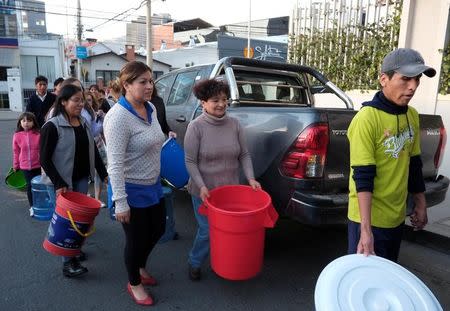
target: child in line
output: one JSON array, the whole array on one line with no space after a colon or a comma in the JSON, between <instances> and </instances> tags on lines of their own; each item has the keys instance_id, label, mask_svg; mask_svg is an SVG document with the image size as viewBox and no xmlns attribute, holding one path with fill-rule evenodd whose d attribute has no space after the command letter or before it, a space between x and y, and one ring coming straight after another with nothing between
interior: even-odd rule
<instances>
[{"instance_id":1,"label":"child in line","mask_svg":"<svg viewBox=\"0 0 450 311\"><path fill-rule=\"evenodd\" d=\"M36 176L41 174L39 152L40 136L38 124L35 115L30 112L24 112L19 117L15 134L14 134L12 143L13 155L13 171L22 170L27 182L27 195L29 204L31 209L32 203L31 180Z\"/></svg>"}]
</instances>

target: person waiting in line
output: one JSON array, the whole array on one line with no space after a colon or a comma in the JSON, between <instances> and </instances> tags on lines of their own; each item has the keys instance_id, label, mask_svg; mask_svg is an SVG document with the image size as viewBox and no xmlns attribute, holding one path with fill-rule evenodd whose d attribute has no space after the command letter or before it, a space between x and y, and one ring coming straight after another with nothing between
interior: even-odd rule
<instances>
[{"instance_id":1,"label":"person waiting in line","mask_svg":"<svg viewBox=\"0 0 450 311\"><path fill-rule=\"evenodd\" d=\"M71 77L72 78L68 78L63 82L62 86L72 84L81 88L84 102L84 106L82 110L81 115L89 124L89 128L93 137L95 137L99 135L103 130L102 124L97 122L96 121L97 114L95 112L90 103L86 102L84 96L84 89L81 83L78 79Z\"/></svg>"},{"instance_id":2,"label":"person waiting in line","mask_svg":"<svg viewBox=\"0 0 450 311\"><path fill-rule=\"evenodd\" d=\"M94 140L99 151L99 153L105 166L107 165L107 158L105 142L104 143L103 126L104 115L103 111L99 110L98 103L95 98L93 94L89 92L85 92L84 95L86 103L92 107L96 115L95 120L97 124L102 130L96 135L98 136L94 136ZM94 190L95 198L101 202L101 207L106 207L106 204L100 200L103 184L102 180L96 172L94 180Z\"/></svg>"},{"instance_id":3,"label":"person waiting in line","mask_svg":"<svg viewBox=\"0 0 450 311\"><path fill-rule=\"evenodd\" d=\"M56 95L47 91L48 83L48 79L44 76L40 75L35 78L35 83L36 93L30 96L26 109L27 112L31 112L35 115L37 122L38 127L41 128L45 122L45 117L50 108L54 103L56 99Z\"/></svg>"},{"instance_id":4,"label":"person waiting in line","mask_svg":"<svg viewBox=\"0 0 450 311\"><path fill-rule=\"evenodd\" d=\"M104 125L104 130L107 147L108 167L116 218L122 225L125 235L125 264L128 274L127 290L135 302L140 305L153 305L153 297L144 289L143 285L156 285L156 281L146 269L147 260L154 247L164 232L166 219L163 194L160 178L160 154L165 138L158 121L154 105L149 103L153 90L152 73L150 67L141 62L133 61L127 63L121 70L119 76L122 94L118 101L105 116Z\"/></svg>"},{"instance_id":5,"label":"person waiting in line","mask_svg":"<svg viewBox=\"0 0 450 311\"><path fill-rule=\"evenodd\" d=\"M47 175L53 184L57 196L69 190L87 194L88 190L88 179L95 175L95 169L104 181L107 177L107 173L95 144L89 128L90 124L81 117L81 112L84 106L84 101L81 89L75 85L69 84L62 87L51 118L45 124L41 129L40 156L41 165ZM89 270L80 264L80 259L76 257L63 257L63 275L67 277L75 277L85 273Z\"/></svg>"},{"instance_id":6,"label":"person waiting in line","mask_svg":"<svg viewBox=\"0 0 450 311\"><path fill-rule=\"evenodd\" d=\"M166 136L176 138L176 133L172 131L170 127L167 122L166 115L165 105L163 99L159 96L158 95L156 87L154 85L154 81L152 81L153 85L153 91L152 95L151 102L155 107L157 112L157 117L160 125L163 132Z\"/></svg>"},{"instance_id":7,"label":"person waiting in line","mask_svg":"<svg viewBox=\"0 0 450 311\"><path fill-rule=\"evenodd\" d=\"M99 105L99 109L103 111L105 114L110 110L111 106L109 102L106 98L105 91L102 89L101 88L98 92L98 94L97 101Z\"/></svg>"},{"instance_id":8,"label":"person waiting in line","mask_svg":"<svg viewBox=\"0 0 450 311\"><path fill-rule=\"evenodd\" d=\"M39 149L40 137L39 128L34 114L30 112L24 112L19 116L15 133L14 134L12 142L13 156L13 171L21 170L23 171L27 184L27 196L30 207L30 215L32 215L32 198L31 181L35 176L40 175L41 171L39 156Z\"/></svg>"},{"instance_id":9,"label":"person waiting in line","mask_svg":"<svg viewBox=\"0 0 450 311\"><path fill-rule=\"evenodd\" d=\"M53 92L52 93L57 96L59 95L59 92L61 88L62 84L63 81L64 83L64 78L60 77L56 79L53 84L54 85L53 90Z\"/></svg>"},{"instance_id":10,"label":"person waiting in line","mask_svg":"<svg viewBox=\"0 0 450 311\"><path fill-rule=\"evenodd\" d=\"M236 118L229 117L226 113L229 90L228 85L222 81L211 79L198 82L194 87L194 94L201 102L203 113L197 118L189 123L184 141L186 166L190 176L187 188L191 195L194 213L198 226L192 249L189 254L189 276L191 280L201 280L201 266L209 254L209 227L207 217L200 215L198 211L202 201L209 197L209 191L223 185L239 184L239 166L241 165L244 173L251 187L256 190L261 188L260 184L255 180L251 158L246 145L243 129Z\"/></svg>"},{"instance_id":11,"label":"person waiting in line","mask_svg":"<svg viewBox=\"0 0 450 311\"><path fill-rule=\"evenodd\" d=\"M100 89L97 84L93 84L89 86L88 91L93 94L96 99L98 98L98 93Z\"/></svg>"},{"instance_id":12,"label":"person waiting in line","mask_svg":"<svg viewBox=\"0 0 450 311\"><path fill-rule=\"evenodd\" d=\"M350 145L350 165L348 223L348 254L361 253L367 256L375 254L395 262L398 258L405 218L408 192L412 194L415 207L410 221L416 230L422 229L427 223L427 212L424 192L425 188L422 172L419 117L418 112L412 107L408 105L419 85L422 74L432 78L436 73L435 69L425 65L422 56L414 49L399 48L386 55L382 63L380 79L381 91L377 92L371 101L363 103L361 109L352 120L347 133Z\"/></svg>"},{"instance_id":13,"label":"person waiting in line","mask_svg":"<svg viewBox=\"0 0 450 311\"><path fill-rule=\"evenodd\" d=\"M152 79L153 87L153 91L152 95L151 102L156 108L157 116L158 121L164 134L169 137L176 138L177 136L175 132L173 132L167 122L166 115L165 105L163 100L159 95L158 97L157 89L154 84L154 82ZM173 233L173 237L170 239L175 240L179 239L179 234L175 230L175 221L173 215L173 208L172 204L165 204L166 212L166 221L169 220L169 221L166 225L168 232Z\"/></svg>"},{"instance_id":14,"label":"person waiting in line","mask_svg":"<svg viewBox=\"0 0 450 311\"><path fill-rule=\"evenodd\" d=\"M118 100L121 94L121 89L120 84L118 78L111 80L108 85L109 93L108 91L107 98L108 102L110 103L110 107L113 107L115 103L117 103Z\"/></svg>"}]
</instances>

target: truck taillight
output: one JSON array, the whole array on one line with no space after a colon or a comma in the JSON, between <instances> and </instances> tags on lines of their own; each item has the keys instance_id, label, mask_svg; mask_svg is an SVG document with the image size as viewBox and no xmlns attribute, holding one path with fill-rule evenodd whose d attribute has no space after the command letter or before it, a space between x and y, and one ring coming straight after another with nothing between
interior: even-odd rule
<instances>
[{"instance_id":1,"label":"truck taillight","mask_svg":"<svg viewBox=\"0 0 450 311\"><path fill-rule=\"evenodd\" d=\"M300 134L288 150L281 161L280 168L281 173L286 176L296 178L319 178L323 176L324 167L326 158L327 148L329 140L328 125L325 123L317 123L309 126L302 132Z\"/></svg>"},{"instance_id":2,"label":"truck taillight","mask_svg":"<svg viewBox=\"0 0 450 311\"><path fill-rule=\"evenodd\" d=\"M439 142L434 158L434 164L436 169L438 169L440 166L441 165L444 154L447 138L445 127L442 125L440 128L440 137Z\"/></svg>"}]
</instances>

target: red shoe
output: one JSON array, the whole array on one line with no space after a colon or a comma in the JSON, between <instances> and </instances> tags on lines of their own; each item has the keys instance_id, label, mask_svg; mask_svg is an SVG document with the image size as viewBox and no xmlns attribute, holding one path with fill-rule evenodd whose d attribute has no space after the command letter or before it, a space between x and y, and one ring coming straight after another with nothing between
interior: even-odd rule
<instances>
[{"instance_id":1,"label":"red shoe","mask_svg":"<svg viewBox=\"0 0 450 311\"><path fill-rule=\"evenodd\" d=\"M152 298L149 294L147 298L140 300L137 299L134 294L131 288L131 286L129 282L127 285L127 290L135 302L136 304L146 306L150 306L154 303Z\"/></svg>"},{"instance_id":2,"label":"red shoe","mask_svg":"<svg viewBox=\"0 0 450 311\"><path fill-rule=\"evenodd\" d=\"M140 276L141 278L141 283L144 285L149 286L153 286L157 285L157 282L155 278L151 276L147 277L146 277L142 275Z\"/></svg>"}]
</instances>

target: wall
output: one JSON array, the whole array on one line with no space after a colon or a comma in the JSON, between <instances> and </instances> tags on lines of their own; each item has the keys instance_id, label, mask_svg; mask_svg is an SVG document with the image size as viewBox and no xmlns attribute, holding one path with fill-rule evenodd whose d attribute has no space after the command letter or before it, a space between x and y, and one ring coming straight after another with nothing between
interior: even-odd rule
<instances>
[{"instance_id":1,"label":"wall","mask_svg":"<svg viewBox=\"0 0 450 311\"><path fill-rule=\"evenodd\" d=\"M103 55L98 55L94 57L88 58L85 60L83 60L83 66L88 72L88 81L95 81L96 77L96 70L104 70L119 71L122 67L127 61L119 56L110 53Z\"/></svg>"},{"instance_id":2,"label":"wall","mask_svg":"<svg viewBox=\"0 0 450 311\"><path fill-rule=\"evenodd\" d=\"M54 58L55 68L55 77L60 77L65 75L63 53L63 41L58 39L52 40L45 40L23 39L19 39L19 43L20 55L41 56L51 56ZM34 77L25 79L22 76L22 88L27 89L35 89L34 81ZM49 88L53 88L53 81L49 81Z\"/></svg>"},{"instance_id":3,"label":"wall","mask_svg":"<svg viewBox=\"0 0 450 311\"><path fill-rule=\"evenodd\" d=\"M404 0L401 19L401 24L399 40L399 47L413 48L419 51L425 59L425 63L435 68L438 72L441 67L442 55L438 50L444 48L450 5L450 0L435 0L431 1L419 0ZM420 88L416 93L411 103L416 106L421 113L427 113L432 114L437 111L437 98L439 82L439 73L434 79L422 79Z\"/></svg>"},{"instance_id":4,"label":"wall","mask_svg":"<svg viewBox=\"0 0 450 311\"><path fill-rule=\"evenodd\" d=\"M166 48L169 49L178 48L182 46L181 42L177 41L174 40L174 26L171 22L171 24L157 25L153 25L152 30L152 49L153 51L157 51L161 49L162 40L164 40L166 44Z\"/></svg>"},{"instance_id":5,"label":"wall","mask_svg":"<svg viewBox=\"0 0 450 311\"><path fill-rule=\"evenodd\" d=\"M88 78L89 81L95 81L96 77L96 70L105 70L118 71L127 63L126 59L112 53L108 53L103 55L98 55L94 57L90 57L83 61L83 68L87 69L89 73ZM166 73L170 71L170 66L157 62L153 62L153 71L160 71ZM146 58L140 55L136 55L136 61L146 62Z\"/></svg>"},{"instance_id":6,"label":"wall","mask_svg":"<svg viewBox=\"0 0 450 311\"><path fill-rule=\"evenodd\" d=\"M201 64L208 64L217 62L218 56L217 43L208 43L204 44L199 44L193 47L187 47L175 49L170 50L158 51L153 52L153 58L160 61L171 65L172 69L184 68L188 64L198 65Z\"/></svg>"}]
</instances>

